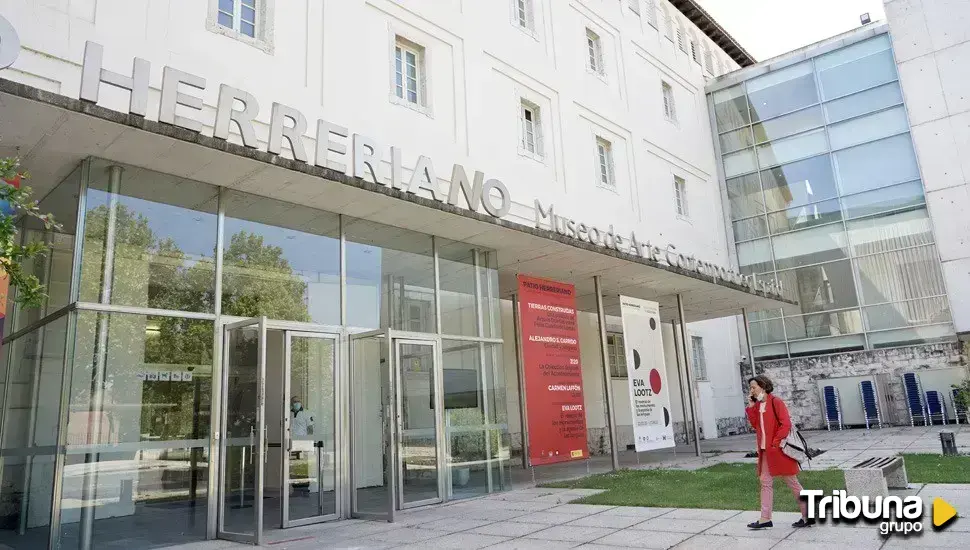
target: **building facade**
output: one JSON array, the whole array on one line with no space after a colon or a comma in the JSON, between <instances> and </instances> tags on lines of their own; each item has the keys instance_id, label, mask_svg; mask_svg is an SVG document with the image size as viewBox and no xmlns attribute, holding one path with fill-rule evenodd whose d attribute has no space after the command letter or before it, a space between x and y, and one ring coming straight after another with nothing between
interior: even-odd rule
<instances>
[{"instance_id":1,"label":"building facade","mask_svg":"<svg viewBox=\"0 0 970 550\"><path fill-rule=\"evenodd\" d=\"M101 546L110 540L135 548L210 538L263 542L265 531L349 517L392 518L396 510L506 489L526 435L513 305L519 272L576 284L588 435L592 452L609 452L633 443L618 311L620 294L659 301L672 397L672 420L686 439L694 422L707 438L739 429L744 391L738 372L745 334L733 316L787 303L777 287L733 273L704 90L706 82L753 60L693 1L555 2L276 1L272 0L7 2L1 0L0 154L21 156L41 206L62 224L54 232L24 220L24 242L48 242L53 252L30 266L48 292L42 309L8 307L4 344L0 543L16 548Z\"/></svg>"}]
</instances>

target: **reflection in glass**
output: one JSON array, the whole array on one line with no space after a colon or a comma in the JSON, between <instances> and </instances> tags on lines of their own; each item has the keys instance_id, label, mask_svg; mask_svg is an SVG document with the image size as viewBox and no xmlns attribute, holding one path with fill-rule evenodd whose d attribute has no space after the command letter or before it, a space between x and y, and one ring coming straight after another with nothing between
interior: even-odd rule
<instances>
[{"instance_id":1,"label":"reflection in glass","mask_svg":"<svg viewBox=\"0 0 970 550\"><path fill-rule=\"evenodd\" d=\"M448 466L451 472L452 494L455 498L470 497L488 492L488 450L486 446L487 432L483 386L481 344L476 342L443 341L443 375L445 418Z\"/></svg>"},{"instance_id":2,"label":"reflection in glass","mask_svg":"<svg viewBox=\"0 0 970 550\"><path fill-rule=\"evenodd\" d=\"M744 218L765 212L764 197L761 190L759 175L755 173L731 179L726 180L726 184L732 219Z\"/></svg>"},{"instance_id":3,"label":"reflection in glass","mask_svg":"<svg viewBox=\"0 0 970 550\"><path fill-rule=\"evenodd\" d=\"M841 198L846 219L871 215L887 211L900 209L911 206L925 204L922 182L916 181Z\"/></svg>"},{"instance_id":4,"label":"reflection in glass","mask_svg":"<svg viewBox=\"0 0 970 550\"><path fill-rule=\"evenodd\" d=\"M870 88L896 79L896 67L891 48L889 33L886 33L815 58L815 63L822 89L822 94L825 99L832 99Z\"/></svg>"},{"instance_id":5,"label":"reflection in glass","mask_svg":"<svg viewBox=\"0 0 970 550\"><path fill-rule=\"evenodd\" d=\"M783 269L821 263L846 258L849 254L844 230L842 224L832 224L784 234L771 239L777 269Z\"/></svg>"},{"instance_id":6,"label":"reflection in glass","mask_svg":"<svg viewBox=\"0 0 970 550\"><path fill-rule=\"evenodd\" d=\"M254 195L232 191L226 192L222 295L222 314L249 318L265 315L273 319L340 325L340 224L338 215Z\"/></svg>"},{"instance_id":7,"label":"reflection in glass","mask_svg":"<svg viewBox=\"0 0 970 550\"><path fill-rule=\"evenodd\" d=\"M829 157L828 155L822 155L792 163L761 172L768 211L776 211L817 202L829 198L836 197L838 193Z\"/></svg>"},{"instance_id":8,"label":"reflection in glass","mask_svg":"<svg viewBox=\"0 0 970 550\"><path fill-rule=\"evenodd\" d=\"M476 298L476 251L474 247L467 244L438 239L437 246L439 258L440 288L442 331L447 334L470 336L478 336L478 306Z\"/></svg>"},{"instance_id":9,"label":"reflection in glass","mask_svg":"<svg viewBox=\"0 0 970 550\"><path fill-rule=\"evenodd\" d=\"M816 339L810 339L793 341L789 342L790 357L796 357L862 350L865 348L865 336L861 334L849 334L851 335L834 336Z\"/></svg>"},{"instance_id":10,"label":"reflection in glass","mask_svg":"<svg viewBox=\"0 0 970 550\"><path fill-rule=\"evenodd\" d=\"M719 138L720 140L721 153L725 154L745 148L749 148L754 145L754 141L752 131L750 127L744 127L737 130L721 134Z\"/></svg>"},{"instance_id":11,"label":"reflection in glass","mask_svg":"<svg viewBox=\"0 0 970 550\"><path fill-rule=\"evenodd\" d=\"M896 249L931 244L934 240L929 218L925 208L906 211L853 220L847 223L847 228L849 240L853 247L853 254L857 256L891 251Z\"/></svg>"},{"instance_id":12,"label":"reflection in glass","mask_svg":"<svg viewBox=\"0 0 970 550\"><path fill-rule=\"evenodd\" d=\"M754 359L763 361L788 357L788 349L787 344L783 343L773 344L753 346Z\"/></svg>"},{"instance_id":13,"label":"reflection in glass","mask_svg":"<svg viewBox=\"0 0 970 550\"><path fill-rule=\"evenodd\" d=\"M835 164L841 180L842 194L847 195L884 187L898 183L912 181L919 178L919 172L910 134L907 133L843 150L834 153Z\"/></svg>"},{"instance_id":14,"label":"reflection in glass","mask_svg":"<svg viewBox=\"0 0 970 550\"><path fill-rule=\"evenodd\" d=\"M888 84L826 103L824 107L827 119L830 124L896 105L902 104L903 100L901 91L898 82Z\"/></svg>"},{"instance_id":15,"label":"reflection in glass","mask_svg":"<svg viewBox=\"0 0 970 550\"><path fill-rule=\"evenodd\" d=\"M737 244L738 260L742 274L761 273L774 270L771 253L771 245L769 239L763 239L759 240L745 242Z\"/></svg>"},{"instance_id":16,"label":"reflection in glass","mask_svg":"<svg viewBox=\"0 0 970 550\"><path fill-rule=\"evenodd\" d=\"M723 90L718 91L713 94L714 106L718 132L722 132L735 129L750 123L750 118L748 109L747 98L745 97L743 87L739 85Z\"/></svg>"},{"instance_id":17,"label":"reflection in glass","mask_svg":"<svg viewBox=\"0 0 970 550\"><path fill-rule=\"evenodd\" d=\"M847 121L828 127L831 149L836 150L898 134L908 131L909 126L906 114L903 106L897 107Z\"/></svg>"},{"instance_id":18,"label":"reflection in glass","mask_svg":"<svg viewBox=\"0 0 970 550\"><path fill-rule=\"evenodd\" d=\"M373 514L387 514L389 510L389 498L390 482L387 465L391 456L385 443L392 418L390 409L390 362L388 356L388 342L382 335L351 341L352 394L352 459L354 512Z\"/></svg>"},{"instance_id":19,"label":"reflection in glass","mask_svg":"<svg viewBox=\"0 0 970 550\"><path fill-rule=\"evenodd\" d=\"M225 348L226 360L225 416L226 424L223 436L221 466L221 528L227 532L254 536L256 527L255 504L257 485L256 462L258 458L260 424L258 420L260 367L259 362L259 326L253 325L227 331L228 336Z\"/></svg>"},{"instance_id":20,"label":"reflection in glass","mask_svg":"<svg viewBox=\"0 0 970 550\"><path fill-rule=\"evenodd\" d=\"M214 322L177 318L81 311L76 314L76 335L71 375L61 519L62 548L76 548L89 543L95 548L110 543L133 548L205 539L212 358ZM179 525L180 529L142 529L145 521L155 525Z\"/></svg>"},{"instance_id":21,"label":"reflection in glass","mask_svg":"<svg viewBox=\"0 0 970 550\"><path fill-rule=\"evenodd\" d=\"M401 502L405 504L438 498L438 492L437 422L434 389L436 384L434 346L425 344L396 343L396 356L399 378L400 442Z\"/></svg>"},{"instance_id":22,"label":"reflection in glass","mask_svg":"<svg viewBox=\"0 0 970 550\"><path fill-rule=\"evenodd\" d=\"M765 237L768 233L768 228L766 220L764 216L759 216L733 222L734 237L736 242Z\"/></svg>"},{"instance_id":23,"label":"reflection in glass","mask_svg":"<svg viewBox=\"0 0 970 550\"><path fill-rule=\"evenodd\" d=\"M863 332L861 312L857 309L843 311L819 313L785 318L785 329L790 340L836 336Z\"/></svg>"},{"instance_id":24,"label":"reflection in glass","mask_svg":"<svg viewBox=\"0 0 970 550\"><path fill-rule=\"evenodd\" d=\"M785 341L785 336L783 323L783 319L771 319L763 321L750 322L749 327L752 345L758 345Z\"/></svg>"},{"instance_id":25,"label":"reflection in glass","mask_svg":"<svg viewBox=\"0 0 970 550\"><path fill-rule=\"evenodd\" d=\"M792 208L779 212L772 213L767 215L768 225L773 235L839 221L843 218L838 198L813 204Z\"/></svg>"},{"instance_id":26,"label":"reflection in glass","mask_svg":"<svg viewBox=\"0 0 970 550\"><path fill-rule=\"evenodd\" d=\"M501 338L501 299L499 293L499 282L497 253L493 251L487 251L479 249L480 265L480 282L484 329L483 336L489 338Z\"/></svg>"},{"instance_id":27,"label":"reflection in glass","mask_svg":"<svg viewBox=\"0 0 970 550\"><path fill-rule=\"evenodd\" d=\"M757 154L760 167L765 168L820 154L829 150L824 128L795 136L774 141L757 147Z\"/></svg>"},{"instance_id":28,"label":"reflection in glass","mask_svg":"<svg viewBox=\"0 0 970 550\"><path fill-rule=\"evenodd\" d=\"M871 306L863 309L869 330L880 330L912 326L925 325L950 322L952 320L948 303L946 297L935 297L931 298Z\"/></svg>"},{"instance_id":29,"label":"reflection in glass","mask_svg":"<svg viewBox=\"0 0 970 550\"><path fill-rule=\"evenodd\" d=\"M869 343L874 349L931 343L941 341L952 340L954 330L952 324L946 324L873 332L869 334Z\"/></svg>"},{"instance_id":30,"label":"reflection in glass","mask_svg":"<svg viewBox=\"0 0 970 550\"><path fill-rule=\"evenodd\" d=\"M752 113L752 121L766 120L784 114L789 113L818 102L818 96L811 62L805 62L797 65L774 71L759 77L749 80L746 85Z\"/></svg>"},{"instance_id":31,"label":"reflection in glass","mask_svg":"<svg viewBox=\"0 0 970 550\"><path fill-rule=\"evenodd\" d=\"M218 189L214 186L133 167L122 167L98 160L91 163L87 195L79 293L81 301L106 303L196 312L214 312L214 253L216 242L218 199ZM111 275L110 285L104 283L105 274ZM115 243L112 251L106 251L109 242ZM105 265L106 258L112 260L111 265ZM104 294L110 286L110 296Z\"/></svg>"},{"instance_id":32,"label":"reflection in glass","mask_svg":"<svg viewBox=\"0 0 970 550\"><path fill-rule=\"evenodd\" d=\"M60 406L60 391L63 377L69 314L35 330L6 345L3 351L9 355L9 369L6 389L7 407L2 428L2 483L0 487L0 547L22 549L46 548L50 532L52 491L55 474L55 447L57 443Z\"/></svg>"},{"instance_id":33,"label":"reflection in glass","mask_svg":"<svg viewBox=\"0 0 970 550\"><path fill-rule=\"evenodd\" d=\"M778 277L785 288L793 290L798 302L801 313L808 313L853 307L858 305L858 299L853 285L845 283L852 280L852 270L849 260L845 260L791 270L778 272Z\"/></svg>"},{"instance_id":34,"label":"reflection in glass","mask_svg":"<svg viewBox=\"0 0 970 550\"><path fill-rule=\"evenodd\" d=\"M768 120L753 126L754 136L758 144L775 140L820 127L824 124L821 107L813 106L797 112Z\"/></svg>"},{"instance_id":35,"label":"reflection in glass","mask_svg":"<svg viewBox=\"0 0 970 550\"><path fill-rule=\"evenodd\" d=\"M388 328L416 332L436 332L434 269L432 240L430 236L363 220L345 218L347 297L347 325L360 328Z\"/></svg>"},{"instance_id":36,"label":"reflection in glass","mask_svg":"<svg viewBox=\"0 0 970 550\"><path fill-rule=\"evenodd\" d=\"M754 149L745 149L737 152L725 155L722 158L723 165L726 177L730 178L739 175L755 171L757 168L757 158L756 160Z\"/></svg>"},{"instance_id":37,"label":"reflection in glass","mask_svg":"<svg viewBox=\"0 0 970 550\"><path fill-rule=\"evenodd\" d=\"M935 245L899 250L893 252L863 257L855 260L862 296L863 304L877 304L901 301L931 296L939 296L945 294L945 290L941 266Z\"/></svg>"}]
</instances>

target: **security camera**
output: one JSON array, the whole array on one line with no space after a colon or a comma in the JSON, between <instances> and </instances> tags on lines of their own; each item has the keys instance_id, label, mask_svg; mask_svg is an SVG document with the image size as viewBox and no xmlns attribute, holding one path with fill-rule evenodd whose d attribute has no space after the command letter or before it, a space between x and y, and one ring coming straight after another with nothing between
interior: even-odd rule
<instances>
[{"instance_id":1,"label":"security camera","mask_svg":"<svg viewBox=\"0 0 970 550\"><path fill-rule=\"evenodd\" d=\"M747 361L747 357L744 355L742 355L741 358L741 362L745 362Z\"/></svg>"}]
</instances>

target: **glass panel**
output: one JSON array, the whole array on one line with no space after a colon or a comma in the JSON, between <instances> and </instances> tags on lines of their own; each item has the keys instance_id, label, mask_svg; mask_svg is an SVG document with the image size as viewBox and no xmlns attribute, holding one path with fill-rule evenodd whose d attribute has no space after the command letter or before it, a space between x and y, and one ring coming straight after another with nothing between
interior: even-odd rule
<instances>
[{"instance_id":1,"label":"glass panel","mask_svg":"<svg viewBox=\"0 0 970 550\"><path fill-rule=\"evenodd\" d=\"M335 354L334 340L326 338L295 336L290 336L290 352L289 379L290 397L289 424L292 443L289 455L288 520L292 521L336 513L336 457L334 376Z\"/></svg>"},{"instance_id":2,"label":"glass panel","mask_svg":"<svg viewBox=\"0 0 970 550\"><path fill-rule=\"evenodd\" d=\"M354 494L354 513L375 514L388 514L391 485L388 476L387 464L392 458L387 451L385 430L391 423L390 404L388 342L381 336L352 340L352 375L351 394L352 406L352 466Z\"/></svg>"},{"instance_id":3,"label":"glass panel","mask_svg":"<svg viewBox=\"0 0 970 550\"><path fill-rule=\"evenodd\" d=\"M798 301L801 314L853 307L858 305L858 301L852 280L852 270L849 260L840 261L791 270L778 272L777 276L781 280L783 287L794 294Z\"/></svg>"},{"instance_id":4,"label":"glass panel","mask_svg":"<svg viewBox=\"0 0 970 550\"><path fill-rule=\"evenodd\" d=\"M491 251L480 251L480 263L481 295L484 324L484 337L497 338L502 338L501 315L501 299L499 293L499 282L497 254Z\"/></svg>"},{"instance_id":5,"label":"glass panel","mask_svg":"<svg viewBox=\"0 0 970 550\"><path fill-rule=\"evenodd\" d=\"M864 193L848 196L841 199L846 218L852 218L875 214L886 211L900 209L910 206L919 205L925 202L922 183L919 181L915 181Z\"/></svg>"},{"instance_id":6,"label":"glass panel","mask_svg":"<svg viewBox=\"0 0 970 550\"><path fill-rule=\"evenodd\" d=\"M952 325L948 324L938 325L914 328L910 328L870 333L869 338L870 345L875 348L922 344L941 341L954 340L954 330Z\"/></svg>"},{"instance_id":7,"label":"glass panel","mask_svg":"<svg viewBox=\"0 0 970 550\"><path fill-rule=\"evenodd\" d=\"M219 25L229 28L233 28L233 16L229 14L220 11L218 14L218 21Z\"/></svg>"},{"instance_id":8,"label":"glass panel","mask_svg":"<svg viewBox=\"0 0 970 550\"><path fill-rule=\"evenodd\" d=\"M253 24L243 21L240 25L240 30L244 35L255 38L255 27Z\"/></svg>"},{"instance_id":9,"label":"glass panel","mask_svg":"<svg viewBox=\"0 0 970 550\"><path fill-rule=\"evenodd\" d=\"M936 247L932 246L906 249L888 253L868 256L855 260L859 283L862 294L863 304L876 304L908 300L930 296L939 296L945 294L943 277Z\"/></svg>"},{"instance_id":10,"label":"glass panel","mask_svg":"<svg viewBox=\"0 0 970 550\"><path fill-rule=\"evenodd\" d=\"M436 332L434 269L432 240L430 236L372 222L345 217L347 297L347 321L350 326L362 328L391 328L416 332Z\"/></svg>"},{"instance_id":11,"label":"glass panel","mask_svg":"<svg viewBox=\"0 0 970 550\"><path fill-rule=\"evenodd\" d=\"M398 343L396 352L399 377L400 442L401 500L404 504L438 498L437 425L434 389L436 384L434 346L425 344Z\"/></svg>"},{"instance_id":12,"label":"glass panel","mask_svg":"<svg viewBox=\"0 0 970 550\"><path fill-rule=\"evenodd\" d=\"M867 218L854 220L847 223L847 231L854 255L864 255L890 251L896 249L931 244L934 240L929 218L925 208Z\"/></svg>"},{"instance_id":13,"label":"glass panel","mask_svg":"<svg viewBox=\"0 0 970 550\"><path fill-rule=\"evenodd\" d=\"M53 481L55 476L55 447L57 443L60 408L60 397L66 348L69 314L31 332L8 344L3 351L9 354L9 385L6 389L7 408L2 433L2 484L0 488L0 547L16 549L47 548L51 518Z\"/></svg>"},{"instance_id":14,"label":"glass panel","mask_svg":"<svg viewBox=\"0 0 970 550\"><path fill-rule=\"evenodd\" d=\"M785 342L784 328L782 319L773 319L749 323L749 329L752 342L752 345L757 345L778 342Z\"/></svg>"},{"instance_id":15,"label":"glass panel","mask_svg":"<svg viewBox=\"0 0 970 550\"><path fill-rule=\"evenodd\" d=\"M924 325L948 322L952 320L948 303L945 297L929 298L867 307L863 309L870 330L878 330L920 325Z\"/></svg>"},{"instance_id":16,"label":"glass panel","mask_svg":"<svg viewBox=\"0 0 970 550\"><path fill-rule=\"evenodd\" d=\"M834 222L843 219L838 199L831 200L794 208L779 212L768 214L767 219L772 234L776 234Z\"/></svg>"},{"instance_id":17,"label":"glass panel","mask_svg":"<svg viewBox=\"0 0 970 550\"><path fill-rule=\"evenodd\" d=\"M767 222L763 216L751 218L733 222L735 241L740 241L749 240L766 236L768 235Z\"/></svg>"},{"instance_id":18,"label":"glass panel","mask_svg":"<svg viewBox=\"0 0 970 550\"><path fill-rule=\"evenodd\" d=\"M266 316L273 319L340 325L340 221L338 215L285 202L229 190L224 196L225 210L222 299L222 314L243 317Z\"/></svg>"},{"instance_id":19,"label":"glass panel","mask_svg":"<svg viewBox=\"0 0 970 550\"><path fill-rule=\"evenodd\" d=\"M822 155L763 171L761 174L768 211L776 211L807 204L838 196L837 188L830 161L829 155Z\"/></svg>"},{"instance_id":20,"label":"glass panel","mask_svg":"<svg viewBox=\"0 0 970 550\"><path fill-rule=\"evenodd\" d=\"M771 247L769 239L761 239L761 240L745 242L737 245L738 257L740 268L742 273L746 274L767 272L774 269L771 253Z\"/></svg>"},{"instance_id":21,"label":"glass panel","mask_svg":"<svg viewBox=\"0 0 970 550\"><path fill-rule=\"evenodd\" d=\"M782 309L778 308L773 309L769 309L752 312L748 312L748 318L749 322L753 322L768 319L777 318L782 316Z\"/></svg>"},{"instance_id":22,"label":"glass panel","mask_svg":"<svg viewBox=\"0 0 970 550\"><path fill-rule=\"evenodd\" d=\"M741 85L712 93L718 132L723 132L727 130L731 130L750 123L747 100Z\"/></svg>"},{"instance_id":23,"label":"glass panel","mask_svg":"<svg viewBox=\"0 0 970 550\"><path fill-rule=\"evenodd\" d=\"M814 106L803 110L766 121L753 126L754 136L758 144L782 138L823 126L824 123L820 106Z\"/></svg>"},{"instance_id":24,"label":"glass panel","mask_svg":"<svg viewBox=\"0 0 970 550\"><path fill-rule=\"evenodd\" d=\"M846 149L834 153L835 165L841 180L842 194L847 195L909 181L919 179L919 173L915 154L909 133Z\"/></svg>"},{"instance_id":25,"label":"glass panel","mask_svg":"<svg viewBox=\"0 0 970 550\"><path fill-rule=\"evenodd\" d=\"M223 11L230 12L230 13L234 11L234 0L219 0L219 10Z\"/></svg>"},{"instance_id":26,"label":"glass panel","mask_svg":"<svg viewBox=\"0 0 970 550\"><path fill-rule=\"evenodd\" d=\"M759 175L756 173L726 180L726 185L730 206L732 219L744 218L765 212L764 197L762 193Z\"/></svg>"},{"instance_id":27,"label":"glass panel","mask_svg":"<svg viewBox=\"0 0 970 550\"><path fill-rule=\"evenodd\" d=\"M823 98L832 99L879 85L896 79L896 69L888 33L832 52L815 58L815 63L821 85Z\"/></svg>"},{"instance_id":28,"label":"glass panel","mask_svg":"<svg viewBox=\"0 0 970 550\"><path fill-rule=\"evenodd\" d=\"M721 149L722 154L732 152L744 148L748 148L754 146L754 142L751 127L745 127L737 130L725 133L719 136Z\"/></svg>"},{"instance_id":29,"label":"glass panel","mask_svg":"<svg viewBox=\"0 0 970 550\"><path fill-rule=\"evenodd\" d=\"M865 337L861 334L856 335L851 335L831 337L819 339L813 339L790 342L789 346L791 357L795 357L827 354L850 351L859 351L865 349Z\"/></svg>"},{"instance_id":30,"label":"glass panel","mask_svg":"<svg viewBox=\"0 0 970 550\"><path fill-rule=\"evenodd\" d=\"M820 154L828 150L828 146L824 128L803 134L771 142L757 147L759 165L763 168L791 162L795 160Z\"/></svg>"},{"instance_id":31,"label":"glass panel","mask_svg":"<svg viewBox=\"0 0 970 550\"><path fill-rule=\"evenodd\" d=\"M735 153L724 155L722 159L725 173L725 177L730 178L737 175L755 171L757 167L754 149L746 149Z\"/></svg>"},{"instance_id":32,"label":"glass panel","mask_svg":"<svg viewBox=\"0 0 970 550\"><path fill-rule=\"evenodd\" d=\"M443 371L444 401L448 467L450 468L453 498L465 498L488 493L488 450L487 445L488 430L486 424L483 384L481 346L478 342L443 341Z\"/></svg>"},{"instance_id":33,"label":"glass panel","mask_svg":"<svg viewBox=\"0 0 970 550\"><path fill-rule=\"evenodd\" d=\"M837 124L829 127L829 136L832 149L836 150L871 141L908 131L909 125L904 108L901 106Z\"/></svg>"},{"instance_id":34,"label":"glass panel","mask_svg":"<svg viewBox=\"0 0 970 550\"><path fill-rule=\"evenodd\" d=\"M758 346L753 346L754 359L758 360L767 360L783 358L787 358L788 354L787 345L783 343L781 344L774 344Z\"/></svg>"},{"instance_id":35,"label":"glass panel","mask_svg":"<svg viewBox=\"0 0 970 550\"><path fill-rule=\"evenodd\" d=\"M785 318L785 326L789 340L835 336L864 332L861 313L858 309L842 311L819 313Z\"/></svg>"},{"instance_id":36,"label":"glass panel","mask_svg":"<svg viewBox=\"0 0 970 550\"><path fill-rule=\"evenodd\" d=\"M80 287L80 301L86 301L196 312L214 312L214 253L216 245L218 189L210 185L133 167L109 166L107 162L98 160L91 163L89 188L87 193ZM113 241L115 249L106 257L106 246ZM105 284L104 273L111 273L110 286ZM105 266L106 258L113 258L112 266ZM112 169L118 177L112 185Z\"/></svg>"},{"instance_id":37,"label":"glass panel","mask_svg":"<svg viewBox=\"0 0 970 550\"><path fill-rule=\"evenodd\" d=\"M764 120L795 111L802 108L819 102L811 61L775 71L748 81L746 85L752 112L752 121Z\"/></svg>"},{"instance_id":38,"label":"glass panel","mask_svg":"<svg viewBox=\"0 0 970 550\"><path fill-rule=\"evenodd\" d=\"M898 82L888 84L823 104L827 119L830 124L834 123L888 107L903 103L902 94Z\"/></svg>"},{"instance_id":39,"label":"glass panel","mask_svg":"<svg viewBox=\"0 0 970 550\"><path fill-rule=\"evenodd\" d=\"M772 242L777 268L782 269L819 263L847 258L847 248L846 239L842 224L833 224L785 234L773 238Z\"/></svg>"},{"instance_id":40,"label":"glass panel","mask_svg":"<svg viewBox=\"0 0 970 550\"><path fill-rule=\"evenodd\" d=\"M77 328L71 378L61 516L62 548L118 546L128 548L182 544L205 539L213 340L214 322L177 318L81 311L77 313ZM243 379L230 376L228 399L248 435L256 400L253 376ZM227 478L233 491L239 487L240 472L232 468L234 454L227 456ZM252 508L233 512L246 515L245 526L254 527ZM239 503L239 492L226 492L234 504ZM82 527L87 520L93 521L93 529L87 533ZM231 430L225 441L237 436ZM252 392L240 391L252 384ZM248 493L250 505L254 494Z\"/></svg>"},{"instance_id":41,"label":"glass panel","mask_svg":"<svg viewBox=\"0 0 970 550\"><path fill-rule=\"evenodd\" d=\"M478 336L478 306L476 296L475 248L467 244L438 239L441 311L442 321L442 331L447 334L470 336Z\"/></svg>"}]
</instances>

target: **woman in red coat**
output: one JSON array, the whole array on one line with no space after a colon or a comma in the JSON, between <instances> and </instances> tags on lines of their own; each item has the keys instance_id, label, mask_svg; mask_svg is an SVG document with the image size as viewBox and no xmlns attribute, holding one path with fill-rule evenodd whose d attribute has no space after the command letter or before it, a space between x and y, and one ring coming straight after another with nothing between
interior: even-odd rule
<instances>
[{"instance_id":1,"label":"woman in red coat","mask_svg":"<svg viewBox=\"0 0 970 550\"><path fill-rule=\"evenodd\" d=\"M797 528L811 526L816 521L807 517L807 506L800 496L802 488L797 478L799 463L782 452L781 445L792 429L792 425L787 407L781 399L772 395L773 384L766 376L760 375L749 380L749 384L751 405L746 408L747 417L756 434L758 453L757 469L761 483L761 515L760 520L747 525L752 529L772 528L773 486L774 478L779 477L789 486L799 504L803 517L792 525Z\"/></svg>"}]
</instances>

